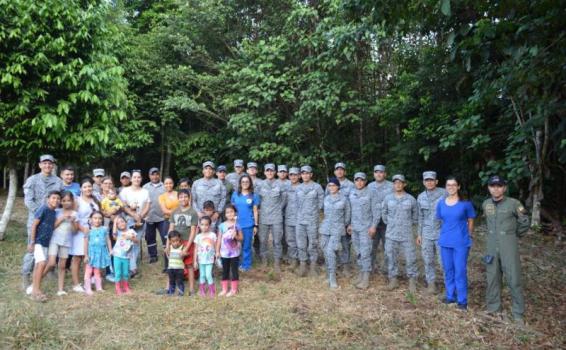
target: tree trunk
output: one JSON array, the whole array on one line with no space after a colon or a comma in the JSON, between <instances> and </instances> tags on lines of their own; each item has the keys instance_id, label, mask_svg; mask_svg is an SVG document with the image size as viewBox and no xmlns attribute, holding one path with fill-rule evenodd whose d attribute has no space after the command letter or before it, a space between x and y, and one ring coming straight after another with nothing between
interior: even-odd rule
<instances>
[{"instance_id":1,"label":"tree trunk","mask_svg":"<svg viewBox=\"0 0 566 350\"><path fill-rule=\"evenodd\" d=\"M29 161L26 161L25 165L24 170L23 182L25 183L25 182L30 175L30 165Z\"/></svg>"},{"instance_id":2,"label":"tree trunk","mask_svg":"<svg viewBox=\"0 0 566 350\"><path fill-rule=\"evenodd\" d=\"M17 171L14 164L9 165L9 190L8 195L6 200L6 204L0 221L0 240L3 240L7 229L8 223L10 219L15 201L18 183L17 175Z\"/></svg>"},{"instance_id":3,"label":"tree trunk","mask_svg":"<svg viewBox=\"0 0 566 350\"><path fill-rule=\"evenodd\" d=\"M162 175L163 173L164 166L165 160L165 130L164 125L161 125L161 136L160 159L160 171Z\"/></svg>"},{"instance_id":4,"label":"tree trunk","mask_svg":"<svg viewBox=\"0 0 566 350\"><path fill-rule=\"evenodd\" d=\"M7 181L7 170L8 170L5 166L3 169L3 189L6 189L7 187L8 182Z\"/></svg>"},{"instance_id":5,"label":"tree trunk","mask_svg":"<svg viewBox=\"0 0 566 350\"><path fill-rule=\"evenodd\" d=\"M171 146L168 142L166 148L165 164L162 172L164 177L166 176L170 176L171 155Z\"/></svg>"}]
</instances>

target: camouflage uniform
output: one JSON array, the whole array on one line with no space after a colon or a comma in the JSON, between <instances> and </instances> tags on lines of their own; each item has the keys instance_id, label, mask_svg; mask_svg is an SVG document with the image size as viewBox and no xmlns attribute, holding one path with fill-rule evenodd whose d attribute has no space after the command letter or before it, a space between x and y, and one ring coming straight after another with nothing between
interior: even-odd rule
<instances>
[{"instance_id":1,"label":"camouflage uniform","mask_svg":"<svg viewBox=\"0 0 566 350\"><path fill-rule=\"evenodd\" d=\"M418 211L418 234L421 238L421 250L427 284L435 283L435 255L439 265L442 266L441 260L440 249L438 242L440 231L440 222L436 217L436 208L438 201L445 197L446 191L441 188L436 188L432 191L425 191L420 194L417 199Z\"/></svg>"},{"instance_id":2,"label":"camouflage uniform","mask_svg":"<svg viewBox=\"0 0 566 350\"><path fill-rule=\"evenodd\" d=\"M328 273L336 273L336 261L337 253L343 249L341 243L341 238L346 236L346 226L350 224L351 212L350 203L346 197L340 193L334 196L329 193L324 199L324 218L321 225L321 247L324 254Z\"/></svg>"}]
</instances>

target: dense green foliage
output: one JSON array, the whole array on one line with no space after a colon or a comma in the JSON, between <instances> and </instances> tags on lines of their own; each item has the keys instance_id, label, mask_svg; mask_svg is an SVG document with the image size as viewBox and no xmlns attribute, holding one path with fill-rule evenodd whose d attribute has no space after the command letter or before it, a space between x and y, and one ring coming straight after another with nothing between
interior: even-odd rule
<instances>
[{"instance_id":1,"label":"dense green foliage","mask_svg":"<svg viewBox=\"0 0 566 350\"><path fill-rule=\"evenodd\" d=\"M535 207L540 200L545 208L564 208L566 203L566 145L565 88L566 36L563 7L553 0L483 1L418 0L406 1L360 0L327 0L311 1L127 0L114 2L113 16L103 16L95 2L72 2L66 11L80 10L84 19L70 18L58 9L59 1L49 0L40 13L56 25L38 28L51 49L62 53L64 68L58 68L59 60L48 55L40 66L34 65L46 48L36 33L31 40L3 24L1 40L2 121L18 118L33 125L35 140L47 141L46 136L75 130L72 123L63 124L61 117L81 119L87 145L99 131L96 122L114 126L115 119L123 118L125 99L129 100L128 120L100 135L103 140L119 129L124 139L102 153L98 161L117 172L128 166L163 166L170 174L197 176L200 163L208 158L227 165L236 157L263 163L270 161L292 164L312 163L322 183L338 159L348 162L350 174L357 170L370 171L375 163L388 163L390 171L406 173L412 192L420 190L420 172L435 168L441 175L458 174L471 196L483 197L485 181L495 171L509 178L513 194ZM25 5L2 6L2 17L15 18L26 26ZM47 99L40 96L45 79L60 80L64 90ZM62 41L76 43L74 51L57 46L57 23L65 20ZM89 105L102 106L94 117L86 128L85 114ZM12 36L29 46L27 57L14 47ZM89 82L89 67L108 76ZM14 142L29 141L13 133L2 139ZM80 44L84 33L101 40L88 40L88 49ZM29 154L45 147L44 142L24 150ZM116 162L107 156L115 152L127 162ZM26 71L35 67L20 84L20 68ZM564 209L551 214L564 216ZM80 56L81 65L72 66ZM75 104L70 96L79 96Z\"/></svg>"}]
</instances>

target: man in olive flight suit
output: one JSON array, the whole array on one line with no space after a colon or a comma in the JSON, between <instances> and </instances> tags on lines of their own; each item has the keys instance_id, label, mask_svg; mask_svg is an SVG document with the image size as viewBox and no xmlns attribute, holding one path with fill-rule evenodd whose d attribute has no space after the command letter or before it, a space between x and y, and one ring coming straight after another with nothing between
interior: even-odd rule
<instances>
[{"instance_id":1,"label":"man in olive flight suit","mask_svg":"<svg viewBox=\"0 0 566 350\"><path fill-rule=\"evenodd\" d=\"M521 277L521 269L518 248L518 238L529 229L529 220L525 208L518 200L504 196L507 189L505 180L498 176L491 176L488 182L488 187L491 197L483 202L482 207L486 220L488 232L486 251L483 262L486 264L487 282L486 300L488 313L497 313L501 311L501 282L503 274L508 284L511 293L513 318L517 324L523 325L524 305Z\"/></svg>"}]
</instances>

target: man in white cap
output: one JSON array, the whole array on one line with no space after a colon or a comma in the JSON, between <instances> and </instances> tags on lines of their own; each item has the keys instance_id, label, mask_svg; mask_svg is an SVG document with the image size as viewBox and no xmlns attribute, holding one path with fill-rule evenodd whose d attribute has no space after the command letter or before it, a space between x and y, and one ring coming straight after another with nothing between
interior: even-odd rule
<instances>
[{"instance_id":1,"label":"man in white cap","mask_svg":"<svg viewBox=\"0 0 566 350\"><path fill-rule=\"evenodd\" d=\"M24 193L24 205L28 208L27 235L28 239L27 244L29 245L31 237L31 227L34 220L34 216L35 212L41 205L45 204L48 193L54 191L61 191L64 185L63 181L53 173L55 164L55 160L53 156L49 154L40 155L39 164L40 172L29 177L26 181L23 187ZM25 291L30 282L30 276L34 266L34 254L26 251L23 259L22 272L22 286Z\"/></svg>"},{"instance_id":2,"label":"man in white cap","mask_svg":"<svg viewBox=\"0 0 566 350\"><path fill-rule=\"evenodd\" d=\"M341 236L341 241L342 249L339 255L338 262L342 269L342 272L345 277L350 277L350 265L351 259L350 255L351 247L351 234ZM346 165L342 162L337 162L334 167L334 174L340 183L340 192L344 197L348 199L350 193L355 187L353 182L346 178ZM325 192L328 196L328 187Z\"/></svg>"},{"instance_id":3,"label":"man in white cap","mask_svg":"<svg viewBox=\"0 0 566 350\"><path fill-rule=\"evenodd\" d=\"M386 235L385 250L387 257L389 283L388 290L393 290L398 288L398 257L401 251L404 253L406 272L409 279L409 291L415 294L417 286L416 281L418 273L416 262L416 254L415 243L413 235L413 225L417 225L418 221L418 212L416 199L411 195L405 192L406 181L404 175L397 174L393 176L394 189L394 193L387 195L383 201L382 214L382 219L387 226Z\"/></svg>"},{"instance_id":4,"label":"man in white cap","mask_svg":"<svg viewBox=\"0 0 566 350\"><path fill-rule=\"evenodd\" d=\"M420 246L422 255L427 285L427 294L436 294L435 277L435 261L438 261L439 266L442 266L441 259L440 248L438 244L438 240L440 232L440 222L436 217L436 208L439 200L446 196L446 190L442 188L437 187L438 182L436 172L432 171L425 171L423 174L423 184L426 190L418 195L417 202L419 215L418 222L418 235L416 243Z\"/></svg>"},{"instance_id":5,"label":"man in white cap","mask_svg":"<svg viewBox=\"0 0 566 350\"><path fill-rule=\"evenodd\" d=\"M320 185L312 180L312 169L309 165L301 166L301 176L303 183L298 187L297 192L298 213L297 218L297 242L298 254L300 262L299 273L300 278L306 276L306 262L310 260L310 274L312 278L318 275L316 267L318 256L318 231L320 216L320 211L322 210L324 201L324 191Z\"/></svg>"},{"instance_id":6,"label":"man in white cap","mask_svg":"<svg viewBox=\"0 0 566 350\"><path fill-rule=\"evenodd\" d=\"M203 172L203 177L194 182L191 190L193 207L199 214L203 212L204 203L207 201L213 201L215 208L215 213L213 216L212 221L216 221L219 217L219 213L222 213L224 209L226 201L226 189L222 182L216 178L214 178L215 166L212 161L207 161L202 164Z\"/></svg>"},{"instance_id":7,"label":"man in white cap","mask_svg":"<svg viewBox=\"0 0 566 350\"><path fill-rule=\"evenodd\" d=\"M298 261L297 238L296 236L298 203L297 200L297 190L300 185L299 179L300 177L300 172L299 168L293 167L289 169L290 184L286 189L286 195L287 199L284 212L285 233L285 237L288 248L288 256L290 260L291 269L296 269Z\"/></svg>"},{"instance_id":8,"label":"man in white cap","mask_svg":"<svg viewBox=\"0 0 566 350\"><path fill-rule=\"evenodd\" d=\"M126 171L123 171L120 175L120 182L121 186L118 189L118 194L125 188L130 186L131 184L131 176L130 172Z\"/></svg>"},{"instance_id":9,"label":"man in white cap","mask_svg":"<svg viewBox=\"0 0 566 350\"><path fill-rule=\"evenodd\" d=\"M95 168L97 169L93 169L93 178L94 182L93 187L93 194L99 202L102 200L102 189L101 187L102 181L105 175L105 173L104 169L100 168Z\"/></svg>"},{"instance_id":10,"label":"man in white cap","mask_svg":"<svg viewBox=\"0 0 566 350\"><path fill-rule=\"evenodd\" d=\"M226 175L226 181L231 182L233 191L237 191L238 189L240 177L244 174L244 161L240 159L236 159L233 163L234 168L234 172L230 173Z\"/></svg>"},{"instance_id":11,"label":"man in white cap","mask_svg":"<svg viewBox=\"0 0 566 350\"><path fill-rule=\"evenodd\" d=\"M374 166L374 171L373 173L375 181L369 183L368 188L376 193L375 199L378 209L381 210L384 198L389 194L393 193L393 182L386 180L387 175L385 165L379 164ZM381 218L377 227L376 235L373 241L372 254L372 263L374 271L378 271L377 264L377 258L379 246L381 245L383 257L381 260L381 269L382 273L387 274L387 258L385 252L385 239L386 225Z\"/></svg>"},{"instance_id":12,"label":"man in white cap","mask_svg":"<svg viewBox=\"0 0 566 350\"><path fill-rule=\"evenodd\" d=\"M149 171L150 182L147 183L142 187L148 191L150 199L150 208L146 220L146 233L145 231L148 254L150 258L149 263L151 264L158 261L157 243L156 234L159 231L163 247L165 247L169 226L169 222L164 217L159 200L159 196L166 192L160 176L160 170L156 167L152 167Z\"/></svg>"},{"instance_id":13,"label":"man in white cap","mask_svg":"<svg viewBox=\"0 0 566 350\"><path fill-rule=\"evenodd\" d=\"M259 217L260 254L263 266L266 266L268 257L268 246L269 232L271 232L273 243L273 252L274 272L278 277L280 273L280 261L282 257L283 219L283 211L286 201L286 194L285 189L275 178L275 165L271 163L265 165L264 170L265 179L257 187L255 191L259 196L261 201Z\"/></svg>"}]
</instances>

